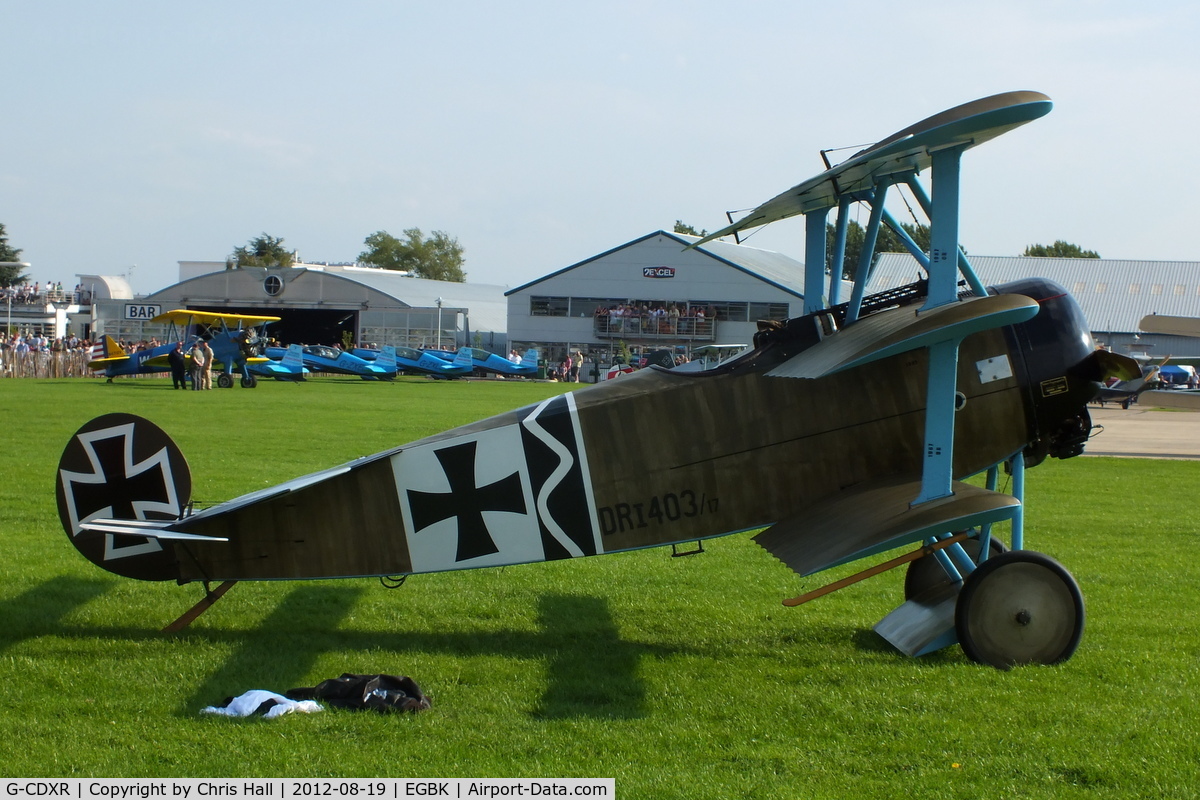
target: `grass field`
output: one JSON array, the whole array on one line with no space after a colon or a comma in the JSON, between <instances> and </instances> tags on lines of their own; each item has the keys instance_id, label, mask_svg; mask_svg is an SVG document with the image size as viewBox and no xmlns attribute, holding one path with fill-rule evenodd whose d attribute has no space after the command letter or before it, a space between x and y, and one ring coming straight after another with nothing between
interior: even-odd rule
<instances>
[{"instance_id":1,"label":"grass field","mask_svg":"<svg viewBox=\"0 0 1200 800\"><path fill-rule=\"evenodd\" d=\"M870 627L900 601L903 572L897 570L794 610L779 602L843 573L800 579L742 535L714 540L702 556L674 559L663 549L578 561L415 577L396 591L372 581L240 584L181 635L157 632L200 597L199 587L126 581L95 568L74 550L59 526L53 497L56 462L71 432L93 416L118 409L149 417L174 437L190 460L198 502L215 502L561 392L560 384L402 380L388 385L336 378L202 393L174 392L164 379L101 380L0 380L6 423L0 460L0 687L0 772L9 777L610 777L622 798L1064 797L1071 798L1194 797L1200 794L1200 661L1197 497L1200 463L1089 458L1047 463L1028 473L1027 545L1058 558L1077 576L1088 605L1088 628L1076 657L1061 666L1001 672L969 663L956 647L919 660L904 658L875 636ZM344 672L411 674L435 700L432 711L406 717L332 711L265 721L202 717L199 708L247 690L306 686Z\"/></svg>"}]
</instances>

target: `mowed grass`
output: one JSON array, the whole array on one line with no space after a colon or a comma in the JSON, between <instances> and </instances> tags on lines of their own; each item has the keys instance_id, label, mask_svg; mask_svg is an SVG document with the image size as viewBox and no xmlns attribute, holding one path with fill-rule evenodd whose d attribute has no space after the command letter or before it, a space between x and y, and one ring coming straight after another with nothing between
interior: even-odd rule
<instances>
[{"instance_id":1,"label":"mowed grass","mask_svg":"<svg viewBox=\"0 0 1200 800\"><path fill-rule=\"evenodd\" d=\"M146 415L174 437L189 459L199 502L217 501L548 397L567 388L557 384L402 380L389 384L334 379L197 393L172 391L165 379L0 381L6 424L0 460L0 742L0 773L6 776L211 777L615 777L620 798L1045 797L1193 797L1200 793L1200 669L1197 463L1087 458L1048 463L1028 472L1027 545L1056 557L1075 573L1088 601L1088 629L1076 657L1060 666L1000 672L968 662L957 647L916 661L894 652L870 628L901 600L901 569L792 610L779 602L852 570L800 579L742 535L711 541L700 556L672 559L668 548L558 563L413 577L397 591L370 580L240 584L181 635L158 630L200 598L201 588L115 578L82 559L60 528L54 500L55 466L69 435L92 416L118 410ZM396 717L336 711L264 721L202 717L199 708L250 689L284 690L348 672L411 674L435 699L432 711Z\"/></svg>"}]
</instances>

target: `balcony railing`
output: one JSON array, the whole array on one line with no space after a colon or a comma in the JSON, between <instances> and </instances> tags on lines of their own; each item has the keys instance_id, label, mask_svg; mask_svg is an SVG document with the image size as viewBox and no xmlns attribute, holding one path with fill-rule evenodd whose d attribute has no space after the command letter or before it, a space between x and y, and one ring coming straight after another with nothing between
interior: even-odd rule
<instances>
[{"instance_id":1,"label":"balcony railing","mask_svg":"<svg viewBox=\"0 0 1200 800\"><path fill-rule=\"evenodd\" d=\"M713 341L714 337L715 320L702 317L659 317L619 316L603 314L594 317L594 333L599 339L682 341Z\"/></svg>"}]
</instances>

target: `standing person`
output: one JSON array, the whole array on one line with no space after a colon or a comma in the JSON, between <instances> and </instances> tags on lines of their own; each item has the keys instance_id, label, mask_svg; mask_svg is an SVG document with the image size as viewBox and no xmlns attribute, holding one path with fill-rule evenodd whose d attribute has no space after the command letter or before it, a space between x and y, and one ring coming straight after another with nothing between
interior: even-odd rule
<instances>
[{"instance_id":1,"label":"standing person","mask_svg":"<svg viewBox=\"0 0 1200 800\"><path fill-rule=\"evenodd\" d=\"M206 340L201 340L200 343L204 353L204 368L201 376L203 383L201 388L207 390L211 390L212 386L212 370L214 357L213 352Z\"/></svg>"},{"instance_id":2,"label":"standing person","mask_svg":"<svg viewBox=\"0 0 1200 800\"><path fill-rule=\"evenodd\" d=\"M580 377L584 359L582 352L577 350L575 353L571 363L570 377L570 381L576 383L580 382Z\"/></svg>"},{"instance_id":3,"label":"standing person","mask_svg":"<svg viewBox=\"0 0 1200 800\"><path fill-rule=\"evenodd\" d=\"M186 389L186 360L182 348L182 343L177 342L171 351L168 355L168 361L171 371L173 383L173 389Z\"/></svg>"},{"instance_id":4,"label":"standing person","mask_svg":"<svg viewBox=\"0 0 1200 800\"><path fill-rule=\"evenodd\" d=\"M208 367L203 340L198 340L189 353L192 360L191 366L192 386L192 390L199 390L203 388L203 374L207 372Z\"/></svg>"}]
</instances>

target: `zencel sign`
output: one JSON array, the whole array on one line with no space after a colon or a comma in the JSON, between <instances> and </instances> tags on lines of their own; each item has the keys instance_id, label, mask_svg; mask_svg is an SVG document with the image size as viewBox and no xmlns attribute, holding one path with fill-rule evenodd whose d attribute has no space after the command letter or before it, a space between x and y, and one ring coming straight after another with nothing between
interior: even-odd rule
<instances>
[{"instance_id":1,"label":"zencel sign","mask_svg":"<svg viewBox=\"0 0 1200 800\"><path fill-rule=\"evenodd\" d=\"M673 278L675 275L675 268L664 266L657 266L653 267L643 267L643 276L649 278Z\"/></svg>"},{"instance_id":2,"label":"zencel sign","mask_svg":"<svg viewBox=\"0 0 1200 800\"><path fill-rule=\"evenodd\" d=\"M127 320L140 320L144 321L149 320L161 314L161 305L157 304L126 304L124 308L124 318Z\"/></svg>"}]
</instances>

